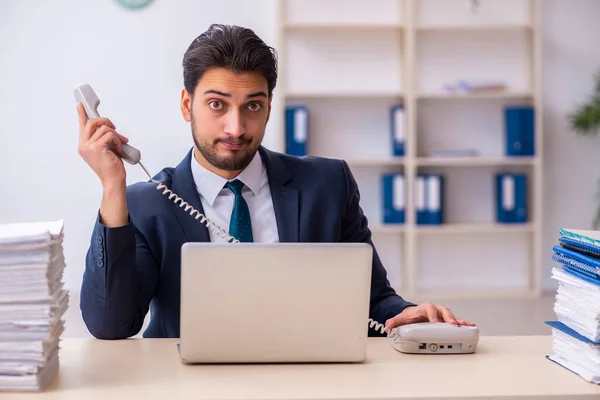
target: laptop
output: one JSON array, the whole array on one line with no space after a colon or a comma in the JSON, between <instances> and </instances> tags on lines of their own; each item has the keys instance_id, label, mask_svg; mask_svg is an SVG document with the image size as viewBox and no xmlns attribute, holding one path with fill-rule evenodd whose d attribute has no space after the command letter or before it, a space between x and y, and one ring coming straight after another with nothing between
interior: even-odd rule
<instances>
[{"instance_id":1,"label":"laptop","mask_svg":"<svg viewBox=\"0 0 600 400\"><path fill-rule=\"evenodd\" d=\"M314 362L361 362L365 359L368 329L372 256L372 246L364 243L243 243L187 243L182 246L181 271L181 295L180 356L183 363L291 363Z\"/></svg>"}]
</instances>

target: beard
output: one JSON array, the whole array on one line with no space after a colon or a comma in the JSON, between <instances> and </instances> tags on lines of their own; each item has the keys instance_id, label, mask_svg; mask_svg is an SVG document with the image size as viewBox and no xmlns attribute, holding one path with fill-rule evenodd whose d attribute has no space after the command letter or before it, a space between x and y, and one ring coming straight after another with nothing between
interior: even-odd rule
<instances>
[{"instance_id":1,"label":"beard","mask_svg":"<svg viewBox=\"0 0 600 400\"><path fill-rule=\"evenodd\" d=\"M237 138L229 136L213 140L212 142L208 141L201 142L196 133L194 116L192 114L191 119L191 126L193 139L196 146L205 159L216 168L228 171L237 171L242 170L248 166L254 157L260 144L259 140L255 142L252 138L243 136ZM238 150L227 156L219 155L216 147L219 142L234 144L243 144L247 146L244 149Z\"/></svg>"}]
</instances>

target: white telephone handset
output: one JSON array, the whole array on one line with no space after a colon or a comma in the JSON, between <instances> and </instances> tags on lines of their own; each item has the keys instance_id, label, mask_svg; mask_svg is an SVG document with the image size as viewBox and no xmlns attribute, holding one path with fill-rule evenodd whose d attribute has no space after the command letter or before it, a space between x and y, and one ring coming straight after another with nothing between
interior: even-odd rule
<instances>
[{"instance_id":1,"label":"white telephone handset","mask_svg":"<svg viewBox=\"0 0 600 400\"><path fill-rule=\"evenodd\" d=\"M369 318L369 326L379 332L392 338L393 347L400 352L409 353L444 354L471 353L475 352L479 336L479 331L477 327L464 326L460 327L444 323L419 323L402 326L390 332L386 332L385 325ZM123 144L121 158L132 165L139 164L151 181L157 185L157 190L177 204L197 220L206 225L210 230L230 243L239 243L239 239L236 239L174 193L160 181L153 179L141 162L141 152L128 144ZM75 99L83 104L88 118L99 118L97 109L101 101L89 84L83 84L76 87L74 93Z\"/></svg>"},{"instance_id":2,"label":"white telephone handset","mask_svg":"<svg viewBox=\"0 0 600 400\"><path fill-rule=\"evenodd\" d=\"M74 94L77 101L82 103L87 114L88 118L100 118L97 109L100 103L100 100L89 84L84 84L76 87ZM133 165L140 163L141 157L141 152L128 144L122 144L121 148L122 150L121 158L130 164Z\"/></svg>"},{"instance_id":3,"label":"white telephone handset","mask_svg":"<svg viewBox=\"0 0 600 400\"><path fill-rule=\"evenodd\" d=\"M162 194L166 196L181 208L182 208L197 220L204 224L213 232L228 242L233 243L239 243L239 240L230 235L185 201L174 193L165 185L160 181L154 179L141 162L141 152L128 144L123 144L121 157L131 165L139 164L151 181L157 185L157 190L162 190ZM99 98L89 84L83 84L76 87L74 92L75 99L83 104L85 110L88 118L98 118L99 116L97 109L100 103Z\"/></svg>"}]
</instances>

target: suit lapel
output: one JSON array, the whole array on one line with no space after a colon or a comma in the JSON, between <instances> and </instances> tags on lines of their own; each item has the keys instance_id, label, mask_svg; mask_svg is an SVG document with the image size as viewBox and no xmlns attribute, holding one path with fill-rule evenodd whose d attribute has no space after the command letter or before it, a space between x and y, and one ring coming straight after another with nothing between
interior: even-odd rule
<instances>
[{"instance_id":1,"label":"suit lapel","mask_svg":"<svg viewBox=\"0 0 600 400\"><path fill-rule=\"evenodd\" d=\"M185 210L186 206L181 207L182 201L188 202L186 203L204 215L204 211L193 178L190 165L193 154L193 149L176 168L172 180L172 192L183 200L174 204L175 197L171 198L173 210L187 236L189 241L194 242L210 242L210 236L207 228L205 224L201 222L202 218L196 219L197 213L194 213L194 216L190 215L192 209L188 207L188 211Z\"/></svg>"},{"instance_id":2,"label":"suit lapel","mask_svg":"<svg viewBox=\"0 0 600 400\"><path fill-rule=\"evenodd\" d=\"M280 242L298 242L299 238L299 193L297 189L286 185L292 180L293 176L284 162L279 155L268 150L261 146L259 150L267 171L272 199L276 218Z\"/></svg>"}]
</instances>

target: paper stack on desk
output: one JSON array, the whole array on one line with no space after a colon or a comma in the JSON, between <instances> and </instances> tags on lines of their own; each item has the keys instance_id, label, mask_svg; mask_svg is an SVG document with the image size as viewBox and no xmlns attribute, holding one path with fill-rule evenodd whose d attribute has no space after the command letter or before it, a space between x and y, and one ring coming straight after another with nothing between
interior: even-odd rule
<instances>
[{"instance_id":1,"label":"paper stack on desk","mask_svg":"<svg viewBox=\"0 0 600 400\"><path fill-rule=\"evenodd\" d=\"M39 223L11 224L0 225L0 391L34 391L43 389L57 372L59 363L58 358L60 337L64 330L64 322L62 318L68 306L69 296L62 283L65 261L63 253L63 221Z\"/></svg>"},{"instance_id":2,"label":"paper stack on desk","mask_svg":"<svg viewBox=\"0 0 600 400\"><path fill-rule=\"evenodd\" d=\"M558 321L550 321L546 323L552 327L553 343L553 354L547 358L577 374L587 381L600 384L600 232L564 229L560 230L559 244L554 247L553 259L561 264L561 268L555 267L552 271L552 278L558 281L559 285L556 296L554 308Z\"/></svg>"}]
</instances>

